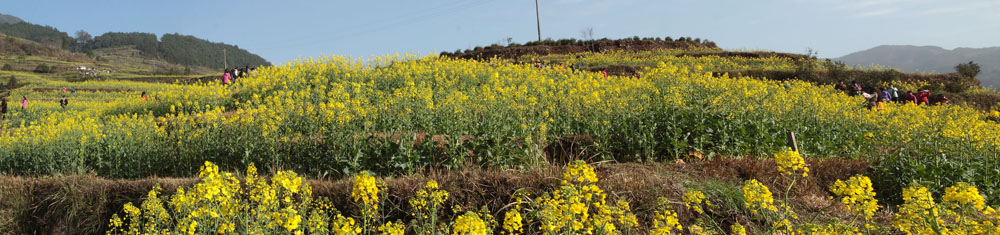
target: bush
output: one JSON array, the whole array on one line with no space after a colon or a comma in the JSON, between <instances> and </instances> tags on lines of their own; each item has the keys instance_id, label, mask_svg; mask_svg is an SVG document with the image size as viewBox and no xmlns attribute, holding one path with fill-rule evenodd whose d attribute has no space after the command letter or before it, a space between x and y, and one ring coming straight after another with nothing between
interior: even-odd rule
<instances>
[{"instance_id":1,"label":"bush","mask_svg":"<svg viewBox=\"0 0 1000 235\"><path fill-rule=\"evenodd\" d=\"M944 88L944 90L949 92L956 93L963 93L973 86L973 85L968 82L960 80L954 80L956 81L952 81L945 83Z\"/></svg>"},{"instance_id":2,"label":"bush","mask_svg":"<svg viewBox=\"0 0 1000 235\"><path fill-rule=\"evenodd\" d=\"M5 88L9 89L13 89L17 88L18 84L17 80L14 75L11 75L8 80L7 84L6 84Z\"/></svg>"},{"instance_id":3,"label":"bush","mask_svg":"<svg viewBox=\"0 0 1000 235\"><path fill-rule=\"evenodd\" d=\"M54 68L47 65L48 64L43 63L38 65L37 65L35 69L34 70L35 73L50 73L54 72Z\"/></svg>"},{"instance_id":4,"label":"bush","mask_svg":"<svg viewBox=\"0 0 1000 235\"><path fill-rule=\"evenodd\" d=\"M0 70L5 71L13 71L13 69L12 65L8 64L4 64L2 68L0 68Z\"/></svg>"},{"instance_id":5,"label":"bush","mask_svg":"<svg viewBox=\"0 0 1000 235\"><path fill-rule=\"evenodd\" d=\"M971 78L975 78L981 71L981 67L977 64L972 61L963 64L959 64L955 66L955 70L960 74Z\"/></svg>"}]
</instances>

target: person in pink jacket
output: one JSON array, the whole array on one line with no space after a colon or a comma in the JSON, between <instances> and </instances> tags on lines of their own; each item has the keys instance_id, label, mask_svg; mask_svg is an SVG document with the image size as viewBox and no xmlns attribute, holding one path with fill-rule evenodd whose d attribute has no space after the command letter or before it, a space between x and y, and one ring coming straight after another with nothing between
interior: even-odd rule
<instances>
[{"instance_id":1,"label":"person in pink jacket","mask_svg":"<svg viewBox=\"0 0 1000 235\"><path fill-rule=\"evenodd\" d=\"M226 69L226 70L222 78L222 81L223 85L229 85L231 80L231 74L230 70Z\"/></svg>"},{"instance_id":2,"label":"person in pink jacket","mask_svg":"<svg viewBox=\"0 0 1000 235\"><path fill-rule=\"evenodd\" d=\"M24 96L22 96L22 100L21 105L22 109L27 108L28 101L26 97Z\"/></svg>"}]
</instances>

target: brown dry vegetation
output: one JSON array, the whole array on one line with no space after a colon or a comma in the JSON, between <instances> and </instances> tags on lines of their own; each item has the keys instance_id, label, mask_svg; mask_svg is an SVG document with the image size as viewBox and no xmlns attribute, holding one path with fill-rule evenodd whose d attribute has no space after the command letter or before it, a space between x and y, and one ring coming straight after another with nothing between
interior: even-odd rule
<instances>
[{"instance_id":1,"label":"brown dry vegetation","mask_svg":"<svg viewBox=\"0 0 1000 235\"><path fill-rule=\"evenodd\" d=\"M603 52L620 50L625 51L645 51L659 49L678 49L698 47L702 47L717 48L714 43L700 43L681 41L649 40L642 40L623 39L619 40L598 40L587 43L578 43L563 45L532 45L528 46L524 45L510 46L493 46L468 50L458 53L442 53L442 56L465 59L488 59L496 57L504 59L516 59L526 55L568 54L586 52Z\"/></svg>"},{"instance_id":2,"label":"brown dry vegetation","mask_svg":"<svg viewBox=\"0 0 1000 235\"><path fill-rule=\"evenodd\" d=\"M102 233L111 215L120 212L125 202L138 203L154 185L159 184L169 196L178 186L191 187L198 179L159 178L136 180L112 180L89 175L75 175L46 178L0 176L0 231L7 234L91 234ZM641 227L648 227L650 213L655 207L657 197L665 196L678 204L673 205L684 224L692 224L694 217L680 202L680 198L687 189L699 189L707 192L713 203L720 206L707 210L720 224L727 227L730 223L752 224L742 206L726 199L741 198L739 188L743 180L755 178L769 186L776 195L782 191L775 182L777 174L773 160L735 159L720 159L704 161L690 159L691 163L623 164L595 164L600 181L598 185L609 194L609 201L621 199L630 201L641 222ZM471 209L486 205L498 218L514 200L509 196L520 190L526 190L533 197L557 187L561 179L562 167L548 166L529 171L464 169L455 171L431 170L412 175L385 179L389 194L384 204L389 211L388 218L409 221L409 215L401 212L410 210L407 200L429 179L436 179L451 195L446 209L456 204ZM835 181L866 172L869 164L861 161L837 160L809 160L812 170L808 179L799 181L792 191L799 199L792 204L800 214L808 216L843 217L844 211L818 209L834 202L828 200L826 188ZM334 180L310 180L315 196L330 198L332 203L345 214L356 215L357 211L350 200L351 178Z\"/></svg>"}]
</instances>

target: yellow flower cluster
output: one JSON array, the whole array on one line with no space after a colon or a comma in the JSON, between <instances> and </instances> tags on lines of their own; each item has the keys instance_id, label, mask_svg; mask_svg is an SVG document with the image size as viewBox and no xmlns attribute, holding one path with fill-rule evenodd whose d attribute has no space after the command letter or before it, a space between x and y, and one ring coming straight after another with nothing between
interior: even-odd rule
<instances>
[{"instance_id":1,"label":"yellow flower cluster","mask_svg":"<svg viewBox=\"0 0 1000 235\"><path fill-rule=\"evenodd\" d=\"M738 223L733 223L730 227L730 234L733 235L747 235L745 227Z\"/></svg>"},{"instance_id":2,"label":"yellow flower cluster","mask_svg":"<svg viewBox=\"0 0 1000 235\"><path fill-rule=\"evenodd\" d=\"M699 214L703 214L704 212L701 206L703 202L707 206L712 206L711 202L707 200L703 192L698 190L690 190L683 195L682 199L685 203L685 207L690 210L692 210Z\"/></svg>"},{"instance_id":3,"label":"yellow flower cluster","mask_svg":"<svg viewBox=\"0 0 1000 235\"><path fill-rule=\"evenodd\" d=\"M892 221L893 227L907 234L1000 234L1000 216L993 207L985 206L984 198L978 192L977 188L966 183L959 183L946 189L941 204L936 204L930 192L925 187L915 186L904 189L904 204L899 207L899 211Z\"/></svg>"},{"instance_id":4,"label":"yellow flower cluster","mask_svg":"<svg viewBox=\"0 0 1000 235\"><path fill-rule=\"evenodd\" d=\"M523 234L523 218L518 210L510 210L505 213L503 227L506 233L511 235L518 234Z\"/></svg>"},{"instance_id":5,"label":"yellow flower cluster","mask_svg":"<svg viewBox=\"0 0 1000 235\"><path fill-rule=\"evenodd\" d=\"M658 235L667 235L671 234L676 230L679 234L683 229L677 218L677 214L671 210L670 202L667 198L661 197L658 200L658 204L657 208L654 212L654 219L651 234Z\"/></svg>"},{"instance_id":6,"label":"yellow flower cluster","mask_svg":"<svg viewBox=\"0 0 1000 235\"><path fill-rule=\"evenodd\" d=\"M582 161L574 161L567 166L565 171L563 174L563 178L562 185L590 184L597 183L598 180L593 168L589 166L589 165Z\"/></svg>"},{"instance_id":7,"label":"yellow flower cluster","mask_svg":"<svg viewBox=\"0 0 1000 235\"><path fill-rule=\"evenodd\" d=\"M961 182L953 186L946 188L943 196L942 197L942 203L946 203L951 204L951 209L957 209L958 207L971 206L980 211L985 210L985 199L979 192L977 188L967 183Z\"/></svg>"},{"instance_id":8,"label":"yellow flower cluster","mask_svg":"<svg viewBox=\"0 0 1000 235\"><path fill-rule=\"evenodd\" d=\"M374 210L378 210L379 196L379 189L381 182L373 176L371 176L369 172L364 171L359 174L355 175L352 188L352 197L355 202L361 202L366 205L372 206Z\"/></svg>"},{"instance_id":9,"label":"yellow flower cluster","mask_svg":"<svg viewBox=\"0 0 1000 235\"><path fill-rule=\"evenodd\" d=\"M742 189L745 202L745 207L750 210L752 214L756 215L763 211L779 212L775 206L772 194L768 187L765 186L755 179L751 179L744 182Z\"/></svg>"},{"instance_id":10,"label":"yellow flower cluster","mask_svg":"<svg viewBox=\"0 0 1000 235\"><path fill-rule=\"evenodd\" d=\"M388 222L378 228L380 235L404 235L405 231L405 225L399 222L398 222L394 224L394 223L390 221Z\"/></svg>"},{"instance_id":11,"label":"yellow flower cluster","mask_svg":"<svg viewBox=\"0 0 1000 235\"><path fill-rule=\"evenodd\" d=\"M879 208L878 201L874 198L876 194L873 190L871 180L865 176L860 175L852 177L846 181L837 180L829 189L838 197L840 197L840 202L844 204L845 208L853 213L857 216L863 217L865 221L871 220L875 212Z\"/></svg>"},{"instance_id":12,"label":"yellow flower cluster","mask_svg":"<svg viewBox=\"0 0 1000 235\"><path fill-rule=\"evenodd\" d=\"M629 211L628 204L620 202L613 205L606 203L606 193L596 185L598 181L593 168L584 162L578 160L566 165L561 187L534 200L540 224L538 229L545 233L618 233L619 231L632 229L637 223L634 215Z\"/></svg>"},{"instance_id":13,"label":"yellow flower cluster","mask_svg":"<svg viewBox=\"0 0 1000 235\"><path fill-rule=\"evenodd\" d=\"M492 234L492 231L487 227L486 223L476 212L469 211L464 214L459 216L457 218L452 226L451 233L453 235L481 235Z\"/></svg>"},{"instance_id":14,"label":"yellow flower cluster","mask_svg":"<svg viewBox=\"0 0 1000 235\"><path fill-rule=\"evenodd\" d=\"M431 180L426 183L424 188L416 192L415 196L408 201L411 207L411 214L415 219L414 228L418 234L433 234L437 231L441 230L444 226L437 224L440 222L438 212L448 198L449 195L447 191L439 189L439 184L435 180Z\"/></svg>"},{"instance_id":15,"label":"yellow flower cluster","mask_svg":"<svg viewBox=\"0 0 1000 235\"><path fill-rule=\"evenodd\" d=\"M108 234L203 234L208 233L229 234L359 234L366 231L371 232L379 231L385 234L401 234L405 229L404 224L387 222L378 228L355 224L355 220L337 213L332 215L328 212L334 208L324 202L317 202L312 197L312 189L308 183L291 171L279 171L271 179L258 178L256 168L251 165L247 170L245 181L241 182L230 173L220 171L218 166L208 161L202 166L199 175L202 181L188 189L180 187L165 205L159 195L160 188L156 187L150 191L140 208L129 204L124 205L125 218L114 215L110 221Z\"/></svg>"},{"instance_id":16,"label":"yellow flower cluster","mask_svg":"<svg viewBox=\"0 0 1000 235\"><path fill-rule=\"evenodd\" d=\"M778 166L778 170L781 174L786 175L799 174L800 171L803 178L808 176L809 168L805 164L803 157L799 153L798 151L793 151L789 148L786 147L784 151L774 154L775 160Z\"/></svg>"},{"instance_id":17,"label":"yellow flower cluster","mask_svg":"<svg viewBox=\"0 0 1000 235\"><path fill-rule=\"evenodd\" d=\"M841 225L842 224L828 224L824 226L814 225L809 225L801 227L797 229L795 234L812 235L859 235L863 234L859 232L857 227Z\"/></svg>"},{"instance_id":18,"label":"yellow flower cluster","mask_svg":"<svg viewBox=\"0 0 1000 235\"><path fill-rule=\"evenodd\" d=\"M669 63L692 68L696 71L725 71L760 70L794 71L796 67L792 59L784 57L766 57L762 58L740 57L724 57L709 54L715 52L721 52L721 50L705 48L690 48L685 50L669 49L663 49L633 52L629 51L591 52L572 54L557 54L542 56L526 56L520 61L562 61L567 65L594 66L621 65L627 65L641 67L651 67L660 62ZM684 56L685 53L709 53L705 56Z\"/></svg>"}]
</instances>

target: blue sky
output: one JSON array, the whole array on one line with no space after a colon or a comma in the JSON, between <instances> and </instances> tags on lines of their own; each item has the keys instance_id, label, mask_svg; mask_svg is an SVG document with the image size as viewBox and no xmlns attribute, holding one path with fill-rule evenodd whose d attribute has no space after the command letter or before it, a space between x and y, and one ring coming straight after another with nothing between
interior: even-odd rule
<instances>
[{"instance_id":1,"label":"blue sky","mask_svg":"<svg viewBox=\"0 0 1000 235\"><path fill-rule=\"evenodd\" d=\"M338 54L368 57L372 55L450 51L495 43L509 37L521 43L537 39L533 0L312 1L287 0L269 1L257 0L235 1L198 0L152 1L146 0L92 1L4 0L0 13L13 15L33 23L53 26L70 34L82 28L95 36L108 32L179 33L239 46L278 64L298 58ZM1000 1L993 0L617 0L540 0L542 38L579 38L581 29L592 28L596 38L688 36L713 40L721 47L732 49L763 49L803 54L810 47L822 57L835 57L881 45L934 45L946 48L1000 46Z\"/></svg>"}]
</instances>

